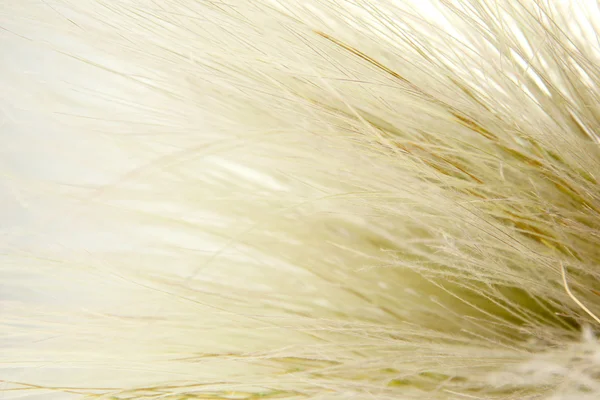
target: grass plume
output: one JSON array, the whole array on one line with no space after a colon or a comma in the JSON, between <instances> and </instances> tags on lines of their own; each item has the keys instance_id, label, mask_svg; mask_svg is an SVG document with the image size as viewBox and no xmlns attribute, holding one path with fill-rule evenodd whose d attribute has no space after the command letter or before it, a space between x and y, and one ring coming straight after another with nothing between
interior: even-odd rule
<instances>
[{"instance_id":1,"label":"grass plume","mask_svg":"<svg viewBox=\"0 0 600 400\"><path fill-rule=\"evenodd\" d=\"M396 0L165 0L5 0L0 14L2 47L13 56L0 64L4 90L0 99L7 150L2 155L2 194L15 213L3 226L1 251L0 392L3 398L112 399L441 399L596 399L600 394L600 347L595 336L600 315L600 150L597 129L600 125L599 10L595 2L523 0L473 0L416 2Z\"/></svg>"}]
</instances>

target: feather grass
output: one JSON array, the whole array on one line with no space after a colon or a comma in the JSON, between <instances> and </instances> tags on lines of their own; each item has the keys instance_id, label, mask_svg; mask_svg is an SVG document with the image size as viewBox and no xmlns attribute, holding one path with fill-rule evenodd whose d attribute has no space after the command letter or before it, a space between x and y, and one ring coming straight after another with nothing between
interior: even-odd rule
<instances>
[{"instance_id":1,"label":"feather grass","mask_svg":"<svg viewBox=\"0 0 600 400\"><path fill-rule=\"evenodd\" d=\"M7 89L1 101L10 145L3 164L6 191L23 217L5 228L2 256L2 395L7 398L184 399L594 399L600 395L600 354L595 332L600 314L600 211L598 134L598 8L594 2L440 0L424 3L386 0L229 1L49 0L43 1L5 1L1 12L3 46L16 56L2 63L2 80Z\"/></svg>"}]
</instances>

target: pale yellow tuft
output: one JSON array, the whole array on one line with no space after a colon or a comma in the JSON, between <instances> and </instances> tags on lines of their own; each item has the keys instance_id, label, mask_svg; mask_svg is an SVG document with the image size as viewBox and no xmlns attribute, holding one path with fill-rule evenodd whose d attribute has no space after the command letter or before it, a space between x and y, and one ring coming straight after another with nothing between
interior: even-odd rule
<instances>
[{"instance_id":1,"label":"pale yellow tuft","mask_svg":"<svg viewBox=\"0 0 600 400\"><path fill-rule=\"evenodd\" d=\"M3 0L0 10L0 69L2 238L0 248L0 399L377 399L516 399L588 400L600 398L600 348L595 334L600 326L600 43L600 13L596 1L488 0L433 0L429 2L393 0Z\"/></svg>"}]
</instances>

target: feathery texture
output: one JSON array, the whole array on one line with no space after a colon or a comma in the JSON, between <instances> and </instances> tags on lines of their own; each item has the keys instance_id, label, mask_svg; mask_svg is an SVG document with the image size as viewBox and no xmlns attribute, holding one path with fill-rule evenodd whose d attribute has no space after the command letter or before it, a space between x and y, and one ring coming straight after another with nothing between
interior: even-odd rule
<instances>
[{"instance_id":1,"label":"feathery texture","mask_svg":"<svg viewBox=\"0 0 600 400\"><path fill-rule=\"evenodd\" d=\"M110 399L597 399L600 395L600 348L593 332L600 324L600 148L599 9L595 2L524 0L436 0L429 3L395 0L166 0L5 0L0 11L1 41L6 58L0 63L3 120L2 195L6 200L1 256L0 393L3 398Z\"/></svg>"}]
</instances>

